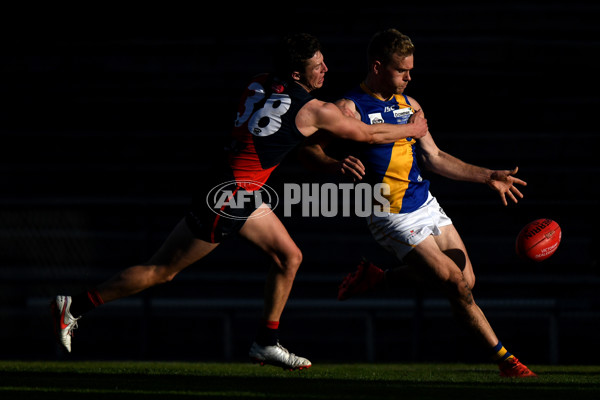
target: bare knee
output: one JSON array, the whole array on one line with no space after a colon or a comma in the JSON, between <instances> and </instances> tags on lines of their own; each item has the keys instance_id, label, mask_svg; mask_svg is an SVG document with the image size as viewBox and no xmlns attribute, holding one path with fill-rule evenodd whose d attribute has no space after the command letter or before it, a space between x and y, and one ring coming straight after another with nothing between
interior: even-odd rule
<instances>
[{"instance_id":1,"label":"bare knee","mask_svg":"<svg viewBox=\"0 0 600 400\"><path fill-rule=\"evenodd\" d=\"M469 259L466 254L462 249L454 248L453 249L444 250L444 254L450 258L462 272L462 273L467 284L470 289L473 289L475 282L475 278L472 266Z\"/></svg>"},{"instance_id":2,"label":"bare knee","mask_svg":"<svg viewBox=\"0 0 600 400\"><path fill-rule=\"evenodd\" d=\"M296 248L294 251L290 252L286 258L286 263L285 261L286 269L287 269L291 271L294 271L294 273L298 270L301 264L303 259L303 255L300 249Z\"/></svg>"},{"instance_id":3,"label":"bare knee","mask_svg":"<svg viewBox=\"0 0 600 400\"><path fill-rule=\"evenodd\" d=\"M455 305L460 305L467 306L473 304L474 302L471 289L472 288L471 284L460 271L453 271L448 274L447 279L443 283L446 294L451 303Z\"/></svg>"},{"instance_id":4,"label":"bare knee","mask_svg":"<svg viewBox=\"0 0 600 400\"><path fill-rule=\"evenodd\" d=\"M277 264L284 274L291 276L295 276L301 264L303 259L303 255L300 249L296 247L296 248L289 250L284 254L274 257Z\"/></svg>"}]
</instances>

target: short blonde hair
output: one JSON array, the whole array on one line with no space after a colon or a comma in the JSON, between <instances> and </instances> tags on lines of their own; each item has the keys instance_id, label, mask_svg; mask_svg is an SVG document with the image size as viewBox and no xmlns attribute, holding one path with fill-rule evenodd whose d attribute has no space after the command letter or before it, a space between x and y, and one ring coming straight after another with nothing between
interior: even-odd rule
<instances>
[{"instance_id":1,"label":"short blonde hair","mask_svg":"<svg viewBox=\"0 0 600 400\"><path fill-rule=\"evenodd\" d=\"M396 54L402 57L406 57L412 55L415 49L414 45L409 37L395 29L391 28L376 33L372 38L369 44L367 54L369 64L377 60L386 65L392 58Z\"/></svg>"}]
</instances>

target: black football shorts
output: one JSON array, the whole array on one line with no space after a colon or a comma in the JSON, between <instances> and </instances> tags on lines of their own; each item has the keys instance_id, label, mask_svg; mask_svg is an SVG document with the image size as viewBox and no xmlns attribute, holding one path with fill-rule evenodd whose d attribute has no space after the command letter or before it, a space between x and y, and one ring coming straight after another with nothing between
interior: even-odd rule
<instances>
[{"instance_id":1,"label":"black football shorts","mask_svg":"<svg viewBox=\"0 0 600 400\"><path fill-rule=\"evenodd\" d=\"M212 185L207 185L193 197L192 204L186 215L186 222L188 227L197 238L212 243L218 243L239 231L250 216L262 203L260 195L260 189L249 191L239 185L232 179L224 179L219 183Z\"/></svg>"}]
</instances>

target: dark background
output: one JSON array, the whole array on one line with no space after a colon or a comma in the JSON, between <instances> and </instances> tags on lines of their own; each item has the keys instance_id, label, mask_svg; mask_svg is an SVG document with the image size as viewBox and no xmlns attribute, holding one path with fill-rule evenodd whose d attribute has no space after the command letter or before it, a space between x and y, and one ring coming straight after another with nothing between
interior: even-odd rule
<instances>
[{"instance_id":1,"label":"dark background","mask_svg":"<svg viewBox=\"0 0 600 400\"><path fill-rule=\"evenodd\" d=\"M54 351L46 303L57 293L74 294L125 267L148 259L184 213L194 187L203 180L229 132L240 94L249 78L270 68L270 47L287 32L308 31L321 39L328 68L325 87L314 95L332 101L364 77L366 44L375 31L393 26L411 37L417 48L411 82L406 92L421 103L438 146L467 162L492 168L520 167L518 176L529 182L518 205L502 206L496 194L482 185L450 181L429 175L433 193L453 220L469 250L478 280L474 294L503 342L522 359L537 363L595 363L600 354L597 346L600 281L597 250L597 113L600 106L596 60L600 47L600 6L574 2L495 2L483 4L409 5L346 9L302 6L291 11L215 5L199 10L172 5L154 8L128 8L7 10L4 14L0 59L2 105L0 111L0 310L3 343L19 343L0 347L1 358L54 358ZM407 287L336 304L337 283L364 256L388 267L394 260L374 243L360 218L300 218L296 215L283 221L305 255L282 327L282 344L314 361L483 361L486 357L456 325L439 294ZM74 339L74 358L123 358L215 360L244 359L258 320L267 258L235 239L179 275L174 282L100 309L83 319ZM514 252L515 236L526 223L538 218L553 218L563 229L563 240L555 256L537 265L517 258ZM336 181L304 170L291 155L269 182L278 189L285 182Z\"/></svg>"}]
</instances>

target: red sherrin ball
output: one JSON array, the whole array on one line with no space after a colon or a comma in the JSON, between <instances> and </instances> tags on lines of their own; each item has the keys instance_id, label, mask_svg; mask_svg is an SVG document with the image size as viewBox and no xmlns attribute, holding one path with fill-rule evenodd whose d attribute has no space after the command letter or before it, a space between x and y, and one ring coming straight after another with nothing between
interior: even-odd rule
<instances>
[{"instance_id":1,"label":"red sherrin ball","mask_svg":"<svg viewBox=\"0 0 600 400\"><path fill-rule=\"evenodd\" d=\"M521 257L527 258L537 262L543 261L555 253L560 243L562 235L561 229L557 222L550 219L538 219L531 222L524 227L517 236L516 245L516 253Z\"/></svg>"}]
</instances>

